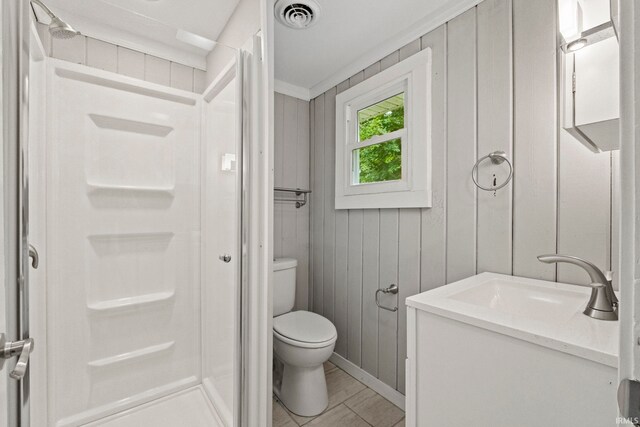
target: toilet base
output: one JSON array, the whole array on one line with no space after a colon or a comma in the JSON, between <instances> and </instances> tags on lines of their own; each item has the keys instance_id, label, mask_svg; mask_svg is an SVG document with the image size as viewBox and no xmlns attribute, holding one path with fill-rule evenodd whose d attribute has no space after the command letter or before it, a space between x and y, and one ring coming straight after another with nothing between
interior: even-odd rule
<instances>
[{"instance_id":1,"label":"toilet base","mask_svg":"<svg viewBox=\"0 0 640 427\"><path fill-rule=\"evenodd\" d=\"M280 389L276 390L276 394L284 405L292 412L300 416L310 417L318 415L324 411L328 406L328 396L324 368L322 364L316 367L295 367L290 365L284 364Z\"/></svg>"}]
</instances>

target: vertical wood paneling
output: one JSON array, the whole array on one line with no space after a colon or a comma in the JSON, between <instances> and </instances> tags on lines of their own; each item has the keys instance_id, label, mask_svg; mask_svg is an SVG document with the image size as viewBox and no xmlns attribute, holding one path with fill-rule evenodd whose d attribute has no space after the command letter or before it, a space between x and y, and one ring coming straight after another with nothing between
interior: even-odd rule
<instances>
[{"instance_id":1,"label":"vertical wood paneling","mask_svg":"<svg viewBox=\"0 0 640 427\"><path fill-rule=\"evenodd\" d=\"M274 112L275 156L278 166L274 172L276 179L277 185L290 188L309 188L309 102L300 100L292 97L276 93L274 97ZM298 267L296 271L296 296L294 310L309 309L309 204L298 209L292 202L277 202L274 207L274 253L276 257L295 258L298 262ZM284 198L292 198L292 196L278 193Z\"/></svg>"},{"instance_id":2,"label":"vertical wood paneling","mask_svg":"<svg viewBox=\"0 0 640 427\"><path fill-rule=\"evenodd\" d=\"M193 68L180 64L173 62L171 64L171 87L187 91L193 91Z\"/></svg>"},{"instance_id":3,"label":"vertical wood paneling","mask_svg":"<svg viewBox=\"0 0 640 427\"><path fill-rule=\"evenodd\" d=\"M144 74L145 66L144 68L145 55L146 54L119 46L117 47L118 54L118 68L117 73L140 79L144 79Z\"/></svg>"},{"instance_id":4,"label":"vertical wood paneling","mask_svg":"<svg viewBox=\"0 0 640 427\"><path fill-rule=\"evenodd\" d=\"M410 43L400 49L398 53L398 58L400 62L415 54L421 51L421 39L417 39Z\"/></svg>"},{"instance_id":5,"label":"vertical wood paneling","mask_svg":"<svg viewBox=\"0 0 640 427\"><path fill-rule=\"evenodd\" d=\"M284 120L282 140L282 169L281 178L282 186L288 188L294 188L299 187L297 183L297 171L295 165L297 160L298 134L298 120L297 116L298 110L298 100L289 96L284 96L283 109L283 118ZM298 210L293 202L281 203L282 213L282 222L281 226L282 238L282 251L283 255L297 259L299 263L296 273L296 295L300 285L298 282L298 270L301 266L299 257L297 253L297 226L296 228Z\"/></svg>"},{"instance_id":6,"label":"vertical wood paneling","mask_svg":"<svg viewBox=\"0 0 640 427\"><path fill-rule=\"evenodd\" d=\"M384 58L378 63L374 64L366 69L364 73L368 72L365 77L368 78L372 75L384 70L399 62L399 51L395 51L388 55Z\"/></svg>"},{"instance_id":7,"label":"vertical wood paneling","mask_svg":"<svg viewBox=\"0 0 640 427\"><path fill-rule=\"evenodd\" d=\"M406 354L406 308L404 301L408 296L417 294L420 290L420 240L421 214L420 209L387 209L391 222L387 227L382 227L383 220L381 216L381 245L388 246L387 253L384 258L390 258L389 265L381 260L380 268L381 287L386 287L393 283L397 284L399 289L398 294L393 298L386 298L396 304L399 310L394 313L384 310L380 311L380 329L379 338L380 370L377 378L400 391L404 391L404 370ZM400 49L397 57L398 61L402 61L419 52L422 47L422 39L417 39ZM395 57L388 57L384 67L392 65ZM383 238L382 234L384 229L388 237Z\"/></svg>"},{"instance_id":8,"label":"vertical wood paneling","mask_svg":"<svg viewBox=\"0 0 640 427\"><path fill-rule=\"evenodd\" d=\"M151 55L145 55L145 80L170 87L171 77L170 61Z\"/></svg>"},{"instance_id":9,"label":"vertical wood paneling","mask_svg":"<svg viewBox=\"0 0 640 427\"><path fill-rule=\"evenodd\" d=\"M339 210L335 212L335 300L334 323L338 332L338 340L336 343L335 352L348 359L348 344L350 340L349 333L350 333L348 316L349 310L349 282L348 261L350 256L349 247L349 211L345 210ZM349 88L349 81L346 80L337 86L336 95Z\"/></svg>"},{"instance_id":10,"label":"vertical wood paneling","mask_svg":"<svg viewBox=\"0 0 640 427\"><path fill-rule=\"evenodd\" d=\"M100 69L113 72L117 72L117 61L118 57L117 52L117 48L115 45L91 38L87 38L87 44L86 48L87 52L86 65Z\"/></svg>"},{"instance_id":11,"label":"vertical wood paneling","mask_svg":"<svg viewBox=\"0 0 640 427\"><path fill-rule=\"evenodd\" d=\"M309 188L313 191L309 196L310 223L309 234L309 300L308 302L309 310L315 311L314 299L315 289L320 285L315 283L315 270L316 266L315 261L317 257L316 251L317 247L315 234L317 227L317 212L319 208L317 201L317 186L316 181L317 167L315 163L315 130L316 126L315 107L315 99L309 101Z\"/></svg>"},{"instance_id":12,"label":"vertical wood paneling","mask_svg":"<svg viewBox=\"0 0 640 427\"><path fill-rule=\"evenodd\" d=\"M46 25L37 22L37 31L47 55L54 58L85 65L91 67L121 74L166 86L171 86L171 65L170 61L129 49L96 39L84 36L80 36L64 40L51 38ZM202 93L206 87L206 75L204 71L176 63L177 72L174 86L179 88L197 93Z\"/></svg>"},{"instance_id":13,"label":"vertical wood paneling","mask_svg":"<svg viewBox=\"0 0 640 427\"><path fill-rule=\"evenodd\" d=\"M298 99L288 96L283 96L284 100L283 105L284 124L283 131L282 166L282 173L281 177L283 186L290 188L296 188L297 184L297 166L296 168L298 141Z\"/></svg>"},{"instance_id":14,"label":"vertical wood paneling","mask_svg":"<svg viewBox=\"0 0 640 427\"><path fill-rule=\"evenodd\" d=\"M349 210L348 215L348 311L347 317L348 321L348 333L347 356L350 361L358 366L362 365L361 353L362 331L362 303L363 281L363 210Z\"/></svg>"},{"instance_id":15,"label":"vertical wood paneling","mask_svg":"<svg viewBox=\"0 0 640 427\"><path fill-rule=\"evenodd\" d=\"M284 95L275 92L274 99L274 116L276 119L274 129L274 187L283 187L283 180L284 166L283 162L284 142ZM274 204L274 256L279 257L283 257L283 244L282 240L283 214L284 205L280 201ZM277 195L285 197L282 194Z\"/></svg>"},{"instance_id":16,"label":"vertical wood paneling","mask_svg":"<svg viewBox=\"0 0 640 427\"><path fill-rule=\"evenodd\" d=\"M485 270L551 279L555 278L555 267L542 266L534 256L542 252L555 251L556 245L576 253L579 245L587 245L585 238L600 242L590 258L618 259L616 253L606 251L616 243L608 230L617 226L604 212L615 208L615 171L618 158L611 156L610 162L577 156L569 148L560 146L559 161L557 150L555 67L555 8L553 0L530 2L523 0L486 0L478 6L366 68L310 103L312 206L312 279L315 310L332 317L340 336L335 351L392 387L405 392L406 325L406 297ZM334 96L425 48L432 49L432 175L433 207L429 209L377 209L334 211ZM513 161L516 172L512 184L498 193L477 193L471 182L470 171L477 158L495 150L504 150ZM598 203L593 235L576 238L575 231L588 225L564 227L564 221L584 204ZM397 314L384 311L375 307L375 291L396 281L399 287ZM596 191L576 205L573 199L581 196L571 186L590 187L564 164L577 168L588 163ZM499 180L506 169L483 165L480 171L480 181ZM384 302L393 305L395 299L385 295Z\"/></svg>"},{"instance_id":17,"label":"vertical wood paneling","mask_svg":"<svg viewBox=\"0 0 640 427\"><path fill-rule=\"evenodd\" d=\"M278 93L274 93L274 115L276 118L274 128L274 139L279 142L274 146L274 185L278 187L283 186L283 173L284 175L283 159L284 143L283 145L284 135L284 101L285 95Z\"/></svg>"},{"instance_id":18,"label":"vertical wood paneling","mask_svg":"<svg viewBox=\"0 0 640 427\"><path fill-rule=\"evenodd\" d=\"M349 224L353 231L361 230L360 236L355 235L350 228L349 237L349 267L348 276L355 282L349 284L349 309L354 309L354 313L349 313L349 346L353 345L353 349L348 349L349 360L361 367L368 366L377 366L377 312L371 310L369 294L371 289L377 289L378 284L377 267L377 252L373 258L371 251L367 251L366 246L377 239L379 214L378 210L369 211L365 220L364 210L351 210L349 214ZM378 72L380 68L380 64L376 63L366 69L352 76L349 80L349 86L352 87ZM368 229L375 231L375 236L364 237ZM375 337L375 341L370 345L364 345L371 337ZM374 248L377 251L377 240ZM359 314L359 319L354 318ZM376 271L370 271L373 267Z\"/></svg>"},{"instance_id":19,"label":"vertical wood paneling","mask_svg":"<svg viewBox=\"0 0 640 427\"><path fill-rule=\"evenodd\" d=\"M335 352L346 358L347 357L348 329L348 260L349 256L348 237L349 230L348 215L348 211L344 210L336 211L335 222L335 291L334 324L336 327L338 335L338 339L336 343Z\"/></svg>"},{"instance_id":20,"label":"vertical wood paneling","mask_svg":"<svg viewBox=\"0 0 640 427\"><path fill-rule=\"evenodd\" d=\"M476 266L476 187L470 179L470 171L476 159L476 7L448 22L447 64L447 181L447 284L475 274Z\"/></svg>"},{"instance_id":21,"label":"vertical wood paneling","mask_svg":"<svg viewBox=\"0 0 640 427\"><path fill-rule=\"evenodd\" d=\"M560 136L559 167L558 224L558 253L576 256L589 260L605 271L609 269L611 239L610 232L611 198L611 153L594 154L568 133L561 129ZM589 276L580 268L567 264L558 264L558 281L589 285Z\"/></svg>"},{"instance_id":22,"label":"vertical wood paneling","mask_svg":"<svg viewBox=\"0 0 640 427\"><path fill-rule=\"evenodd\" d=\"M335 287L335 186L335 106L336 88L332 88L325 93L325 101L324 105L325 111L324 121L325 125L324 136L324 151L325 161L324 168L325 172L324 179L324 207L325 211L324 218L324 253L323 294L324 300L323 309L323 313L325 317L332 321L334 320Z\"/></svg>"},{"instance_id":23,"label":"vertical wood paneling","mask_svg":"<svg viewBox=\"0 0 640 427\"><path fill-rule=\"evenodd\" d=\"M511 160L513 156L512 141L513 132L512 123L513 118L512 53L512 15L511 0L486 0L478 5L478 153L479 158L496 150L504 151ZM513 183L495 193L478 190L477 215L477 272L489 271L506 274L512 274L512 195ZM503 182L508 176L508 168L506 164L494 165L490 162L484 162L478 167L479 182L486 186L492 186L494 175L497 182Z\"/></svg>"},{"instance_id":24,"label":"vertical wood paneling","mask_svg":"<svg viewBox=\"0 0 640 427\"><path fill-rule=\"evenodd\" d=\"M554 253L556 249L557 147L556 63L556 0L513 0L514 18L514 96L515 103L514 116L514 166L517 172L514 178L514 218L513 271L514 275L551 280L555 280L555 266L541 263L535 257L543 253Z\"/></svg>"},{"instance_id":25,"label":"vertical wood paneling","mask_svg":"<svg viewBox=\"0 0 640 427\"><path fill-rule=\"evenodd\" d=\"M398 209L382 209L380 213L379 276L379 289L386 288L393 284L398 284L398 271L399 213ZM396 388L397 350L397 321L398 312L392 312L382 309L378 309L379 324L378 337L378 378L392 387ZM389 307L395 307L398 300L397 295L386 295L382 294L380 300L383 305Z\"/></svg>"},{"instance_id":26,"label":"vertical wood paneling","mask_svg":"<svg viewBox=\"0 0 640 427\"><path fill-rule=\"evenodd\" d=\"M297 113L298 129L298 134L297 157L295 165L296 168L297 182L302 189L310 189L310 175L309 171L310 163L310 148L309 144L310 132L310 102L302 100L297 100L298 109Z\"/></svg>"},{"instance_id":27,"label":"vertical wood paneling","mask_svg":"<svg viewBox=\"0 0 640 427\"><path fill-rule=\"evenodd\" d=\"M313 282L313 311L320 314L323 314L324 256L324 217L325 183L324 179L325 167L324 142L325 124L325 99L323 94L314 99L314 144L313 148L314 174L312 178L312 197L313 211L312 218Z\"/></svg>"},{"instance_id":28,"label":"vertical wood paneling","mask_svg":"<svg viewBox=\"0 0 640 427\"><path fill-rule=\"evenodd\" d=\"M399 288L398 305L397 350L397 389L404 394L405 388L405 367L407 344L407 308L404 302L407 297L420 293L421 235L419 231L421 227L421 211L417 209L401 209L399 213L399 243L398 284Z\"/></svg>"},{"instance_id":29,"label":"vertical wood paneling","mask_svg":"<svg viewBox=\"0 0 640 427\"><path fill-rule=\"evenodd\" d=\"M51 38L51 56L59 59L78 64L86 64L86 36L77 36L69 39L63 39Z\"/></svg>"},{"instance_id":30,"label":"vertical wood paneling","mask_svg":"<svg viewBox=\"0 0 640 427\"><path fill-rule=\"evenodd\" d=\"M378 373L378 309L375 303L375 292L379 287L379 272L380 258L379 254L380 232L380 215L378 209L368 209L363 211L363 242L362 279L363 283L362 290L362 342L361 347L362 357L361 366L368 372L377 377Z\"/></svg>"},{"instance_id":31,"label":"vertical wood paneling","mask_svg":"<svg viewBox=\"0 0 640 427\"><path fill-rule=\"evenodd\" d=\"M310 205L308 204L297 210L296 222L297 226L297 248L296 253L299 260L297 274L296 309L308 310L309 306L309 261ZM296 171L296 187L306 189L310 188L309 180L310 180L309 168L310 164L310 156L309 135L310 125L309 120L310 108L309 101L297 100L297 157L295 161Z\"/></svg>"},{"instance_id":32,"label":"vertical wood paneling","mask_svg":"<svg viewBox=\"0 0 640 427\"><path fill-rule=\"evenodd\" d=\"M422 249L421 268L421 280L420 291L425 291L445 284L446 274L446 143L446 24L422 37L422 48L432 48L432 127L431 131L432 143L432 209L422 209L421 216L421 245Z\"/></svg>"}]
</instances>

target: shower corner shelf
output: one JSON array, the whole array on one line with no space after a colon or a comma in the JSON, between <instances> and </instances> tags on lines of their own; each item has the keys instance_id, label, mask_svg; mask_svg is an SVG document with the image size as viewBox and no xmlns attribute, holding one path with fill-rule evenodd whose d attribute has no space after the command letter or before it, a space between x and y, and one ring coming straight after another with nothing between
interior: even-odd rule
<instances>
[{"instance_id":1,"label":"shower corner shelf","mask_svg":"<svg viewBox=\"0 0 640 427\"><path fill-rule=\"evenodd\" d=\"M116 185L92 183L88 183L89 194L113 193L120 192L134 194L132 193L147 194L155 194L164 195L169 197L173 197L175 192L175 186L158 187L146 186L120 185Z\"/></svg>"},{"instance_id":2,"label":"shower corner shelf","mask_svg":"<svg viewBox=\"0 0 640 427\"><path fill-rule=\"evenodd\" d=\"M103 368L121 364L127 362L136 361L154 356L167 351L174 347L176 341L170 341L163 343L138 349L124 353L106 357L101 359L95 360L88 362L88 366L92 368Z\"/></svg>"},{"instance_id":3,"label":"shower corner shelf","mask_svg":"<svg viewBox=\"0 0 640 427\"><path fill-rule=\"evenodd\" d=\"M134 297L129 297L92 303L87 305L90 311L97 312L108 312L133 308L166 301L173 299L175 295L175 291L168 291L166 292L162 292L142 295Z\"/></svg>"},{"instance_id":4,"label":"shower corner shelf","mask_svg":"<svg viewBox=\"0 0 640 427\"><path fill-rule=\"evenodd\" d=\"M308 196L311 192L311 190L296 188L274 187L274 193L294 193L296 197L295 199L287 198L281 198L275 197L274 200L276 202L291 202L295 203L296 208L300 208L306 205L308 201ZM298 198L302 195L302 199Z\"/></svg>"}]
</instances>

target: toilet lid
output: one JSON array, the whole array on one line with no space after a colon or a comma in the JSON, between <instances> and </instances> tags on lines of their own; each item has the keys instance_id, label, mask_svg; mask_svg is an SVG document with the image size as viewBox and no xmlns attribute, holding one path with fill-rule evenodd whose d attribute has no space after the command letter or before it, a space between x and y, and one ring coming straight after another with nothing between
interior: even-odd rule
<instances>
[{"instance_id":1,"label":"toilet lid","mask_svg":"<svg viewBox=\"0 0 640 427\"><path fill-rule=\"evenodd\" d=\"M336 336L337 332L335 326L327 319L315 313L304 311L290 312L274 318L273 325L274 330L281 335L295 341L314 343L318 343L331 340Z\"/></svg>"}]
</instances>

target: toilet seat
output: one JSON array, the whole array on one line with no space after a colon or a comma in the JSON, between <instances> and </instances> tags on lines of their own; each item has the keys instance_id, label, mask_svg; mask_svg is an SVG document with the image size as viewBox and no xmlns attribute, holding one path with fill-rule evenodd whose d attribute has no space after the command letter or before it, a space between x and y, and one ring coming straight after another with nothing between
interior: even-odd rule
<instances>
[{"instance_id":1,"label":"toilet seat","mask_svg":"<svg viewBox=\"0 0 640 427\"><path fill-rule=\"evenodd\" d=\"M321 348L333 344L337 338L337 332L335 326L327 319L315 313L304 311L289 312L273 319L273 326L274 336L287 343L298 347L309 348Z\"/></svg>"}]
</instances>

